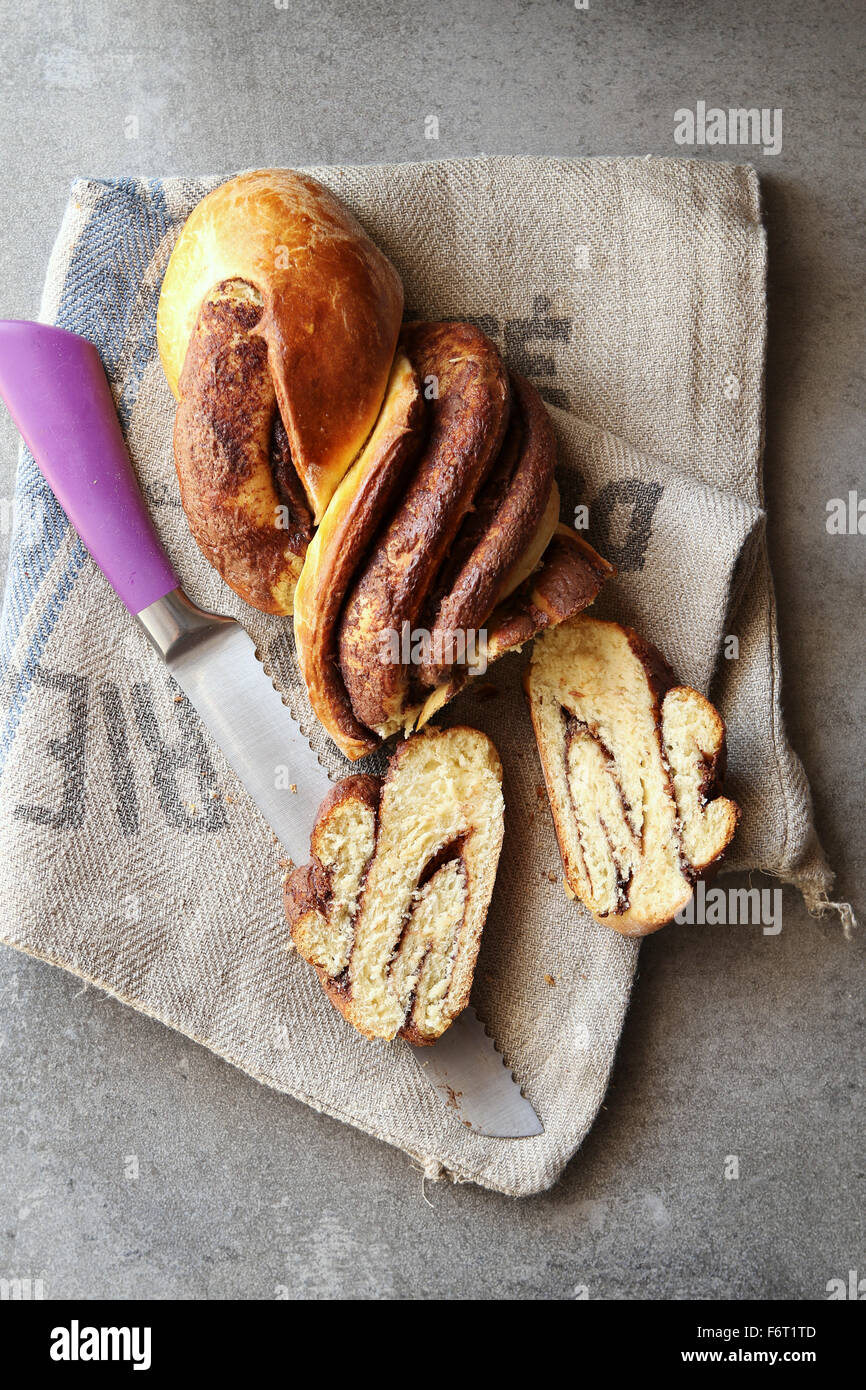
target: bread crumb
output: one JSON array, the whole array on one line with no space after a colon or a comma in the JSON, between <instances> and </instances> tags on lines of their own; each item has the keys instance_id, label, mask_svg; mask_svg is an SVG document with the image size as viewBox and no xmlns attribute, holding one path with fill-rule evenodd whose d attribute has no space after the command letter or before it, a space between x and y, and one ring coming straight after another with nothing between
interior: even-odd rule
<instances>
[{"instance_id":1,"label":"bread crumb","mask_svg":"<svg viewBox=\"0 0 866 1390\"><path fill-rule=\"evenodd\" d=\"M546 974L544 977L545 981L549 986L554 987L556 984L555 978L551 974Z\"/></svg>"},{"instance_id":2,"label":"bread crumb","mask_svg":"<svg viewBox=\"0 0 866 1390\"><path fill-rule=\"evenodd\" d=\"M559 880L559 874L554 871L548 871L547 876L548 880L552 883L557 883Z\"/></svg>"},{"instance_id":3,"label":"bread crumb","mask_svg":"<svg viewBox=\"0 0 866 1390\"><path fill-rule=\"evenodd\" d=\"M289 790L293 794L297 794L297 784L290 784Z\"/></svg>"}]
</instances>

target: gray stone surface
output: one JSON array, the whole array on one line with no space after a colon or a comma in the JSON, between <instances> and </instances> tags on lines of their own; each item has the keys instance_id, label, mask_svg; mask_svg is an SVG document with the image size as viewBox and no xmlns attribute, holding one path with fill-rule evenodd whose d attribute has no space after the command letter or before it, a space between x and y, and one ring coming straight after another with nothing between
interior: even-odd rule
<instances>
[{"instance_id":1,"label":"gray stone surface","mask_svg":"<svg viewBox=\"0 0 866 1390\"><path fill-rule=\"evenodd\" d=\"M426 1186L404 1156L263 1088L192 1044L49 967L5 951L0 957L0 1277L43 1277L47 1297L272 1298L278 1285L301 1297L572 1298L580 1285L594 1298L823 1297L827 1279L866 1266L863 1220L862 938L846 943L835 919L813 922L789 889L780 937L753 928L670 928L647 941L611 1089L595 1130L553 1193L520 1203L465 1187ZM754 156L765 186L770 243L771 334L768 366L767 487L787 682L787 721L813 781L820 826L839 875L839 896L864 904L864 537L826 534L826 500L865 488L862 445L862 127L857 50L865 35L862 5L733 0L721 9L692 0L592 0L586 13L566 1L465 0L423 4L246 1L229 6L156 0L74 0L60 7L27 1L5 12L0 83L0 193L4 215L0 316L34 316L49 251L73 176L226 172L252 165L384 161L485 153L675 154L673 111L697 103L783 108L782 153ZM0 424L0 498L10 499L16 438L5 416ZM424 140L424 117L439 116L440 141ZM724 1181L724 1160L739 1155L740 1180ZM139 1180L124 1178L126 1156L138 1155ZM705 157L743 157L743 152L714 148ZM127 117L138 117L138 139L127 139Z\"/></svg>"}]
</instances>

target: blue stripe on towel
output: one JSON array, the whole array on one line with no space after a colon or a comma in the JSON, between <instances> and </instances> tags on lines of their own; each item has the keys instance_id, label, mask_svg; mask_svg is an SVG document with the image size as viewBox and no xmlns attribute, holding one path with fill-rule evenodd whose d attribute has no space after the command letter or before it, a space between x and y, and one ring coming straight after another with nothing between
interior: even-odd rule
<instances>
[{"instance_id":1,"label":"blue stripe on towel","mask_svg":"<svg viewBox=\"0 0 866 1390\"><path fill-rule=\"evenodd\" d=\"M144 300L140 296L147 272L172 224L161 181L124 179L92 182L100 191L72 254L60 298L55 324L89 339L97 347L116 394L122 426L127 430L145 369L154 352L159 283L150 287ZM16 515L11 539L7 581L0 624L0 679L6 678L15 643L26 615L35 603L45 606L29 649L21 661L0 731L0 776L4 769L37 668L65 604L88 557L80 541L73 547L68 563L47 600L40 592L68 529L68 521L28 451L22 447L16 481ZM146 316L134 342L130 343L131 319L136 308ZM32 516L40 517L41 532L34 546ZM125 353L128 358L123 380L116 379Z\"/></svg>"}]
</instances>

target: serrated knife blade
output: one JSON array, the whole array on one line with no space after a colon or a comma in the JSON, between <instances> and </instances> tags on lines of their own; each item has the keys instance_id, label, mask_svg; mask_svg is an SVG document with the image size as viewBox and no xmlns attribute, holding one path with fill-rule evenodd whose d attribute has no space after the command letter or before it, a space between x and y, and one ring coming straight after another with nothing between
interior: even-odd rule
<instances>
[{"instance_id":1,"label":"serrated knife blade","mask_svg":"<svg viewBox=\"0 0 866 1390\"><path fill-rule=\"evenodd\" d=\"M64 330L27 321L0 321L0 392L39 467L78 534L116 593L137 619L295 865L307 862L312 823L331 782L259 659L252 639L237 621L201 610L186 597L150 518L133 469L98 352L89 341ZM435 1045L411 1049L420 1069L458 1121L477 1133L500 1137L520 1137L541 1133L543 1128L474 1012L468 1008Z\"/></svg>"},{"instance_id":2,"label":"serrated knife blade","mask_svg":"<svg viewBox=\"0 0 866 1390\"><path fill-rule=\"evenodd\" d=\"M533 1107L525 1097L472 1005L466 1007L456 1020L435 1044L426 1047L410 1046L422 1072L445 1104L468 1130L488 1137L521 1138L541 1135L545 1130Z\"/></svg>"}]
</instances>

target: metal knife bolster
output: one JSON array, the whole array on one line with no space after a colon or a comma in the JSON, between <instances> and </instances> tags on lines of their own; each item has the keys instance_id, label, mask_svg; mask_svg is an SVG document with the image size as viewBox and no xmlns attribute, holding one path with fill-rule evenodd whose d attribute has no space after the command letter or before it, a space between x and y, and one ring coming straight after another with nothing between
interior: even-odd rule
<instances>
[{"instance_id":1,"label":"metal knife bolster","mask_svg":"<svg viewBox=\"0 0 866 1390\"><path fill-rule=\"evenodd\" d=\"M176 587L135 615L151 643L163 660L169 662L190 649L221 625L232 624L234 620L221 615L214 614L201 609L191 601L180 587Z\"/></svg>"}]
</instances>

